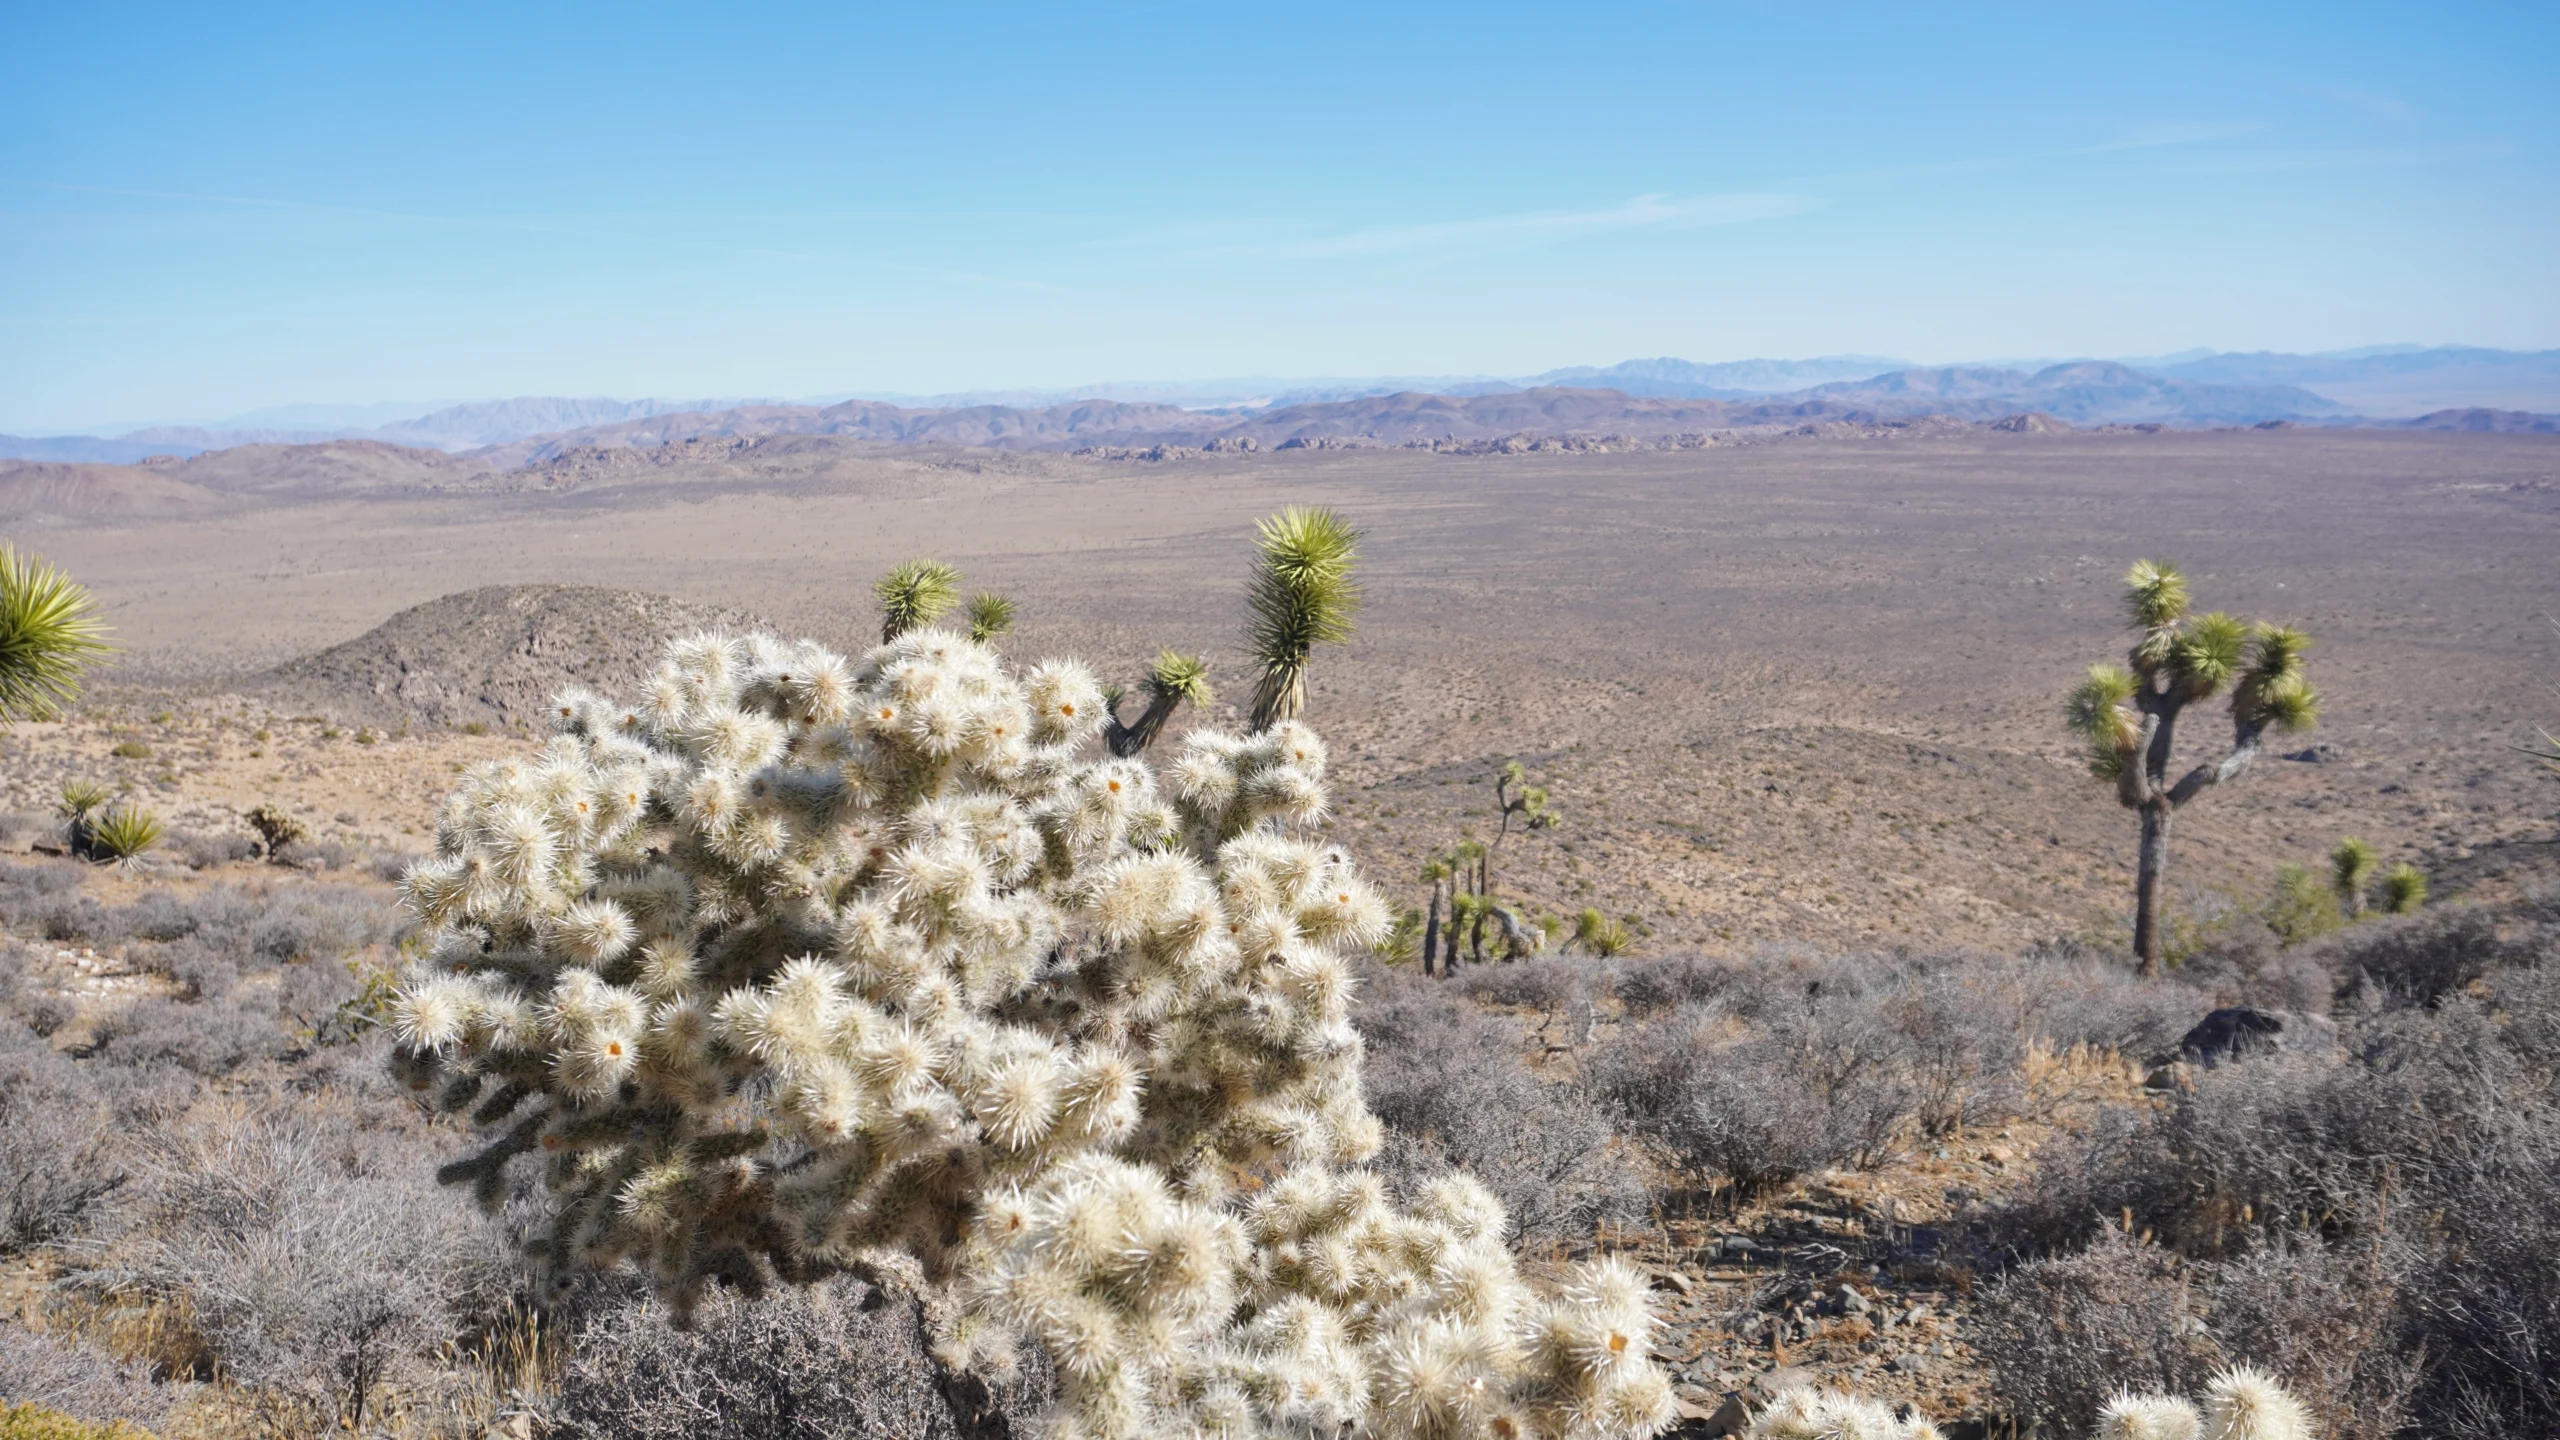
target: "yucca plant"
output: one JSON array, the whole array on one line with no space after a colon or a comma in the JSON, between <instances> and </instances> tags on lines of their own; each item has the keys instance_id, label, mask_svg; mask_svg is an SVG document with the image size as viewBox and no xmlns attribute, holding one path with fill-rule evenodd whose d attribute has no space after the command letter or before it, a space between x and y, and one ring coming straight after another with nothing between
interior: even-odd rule
<instances>
[{"instance_id":1,"label":"yucca plant","mask_svg":"<svg viewBox=\"0 0 2560 1440\"><path fill-rule=\"evenodd\" d=\"M78 696L82 674L91 663L111 651L91 594L60 569L0 541L0 724L53 719Z\"/></svg>"},{"instance_id":2,"label":"yucca plant","mask_svg":"<svg viewBox=\"0 0 2560 1440\"><path fill-rule=\"evenodd\" d=\"M164 834L163 822L151 812L130 801L120 801L94 813L82 821L86 837L84 852L88 858L130 866L160 842Z\"/></svg>"},{"instance_id":3,"label":"yucca plant","mask_svg":"<svg viewBox=\"0 0 2560 1440\"><path fill-rule=\"evenodd\" d=\"M2378 853L2370 843L2358 837L2349 836L2342 839L2331 853L2331 885L2347 919L2362 918L2367 908L2367 891L2379 860Z\"/></svg>"},{"instance_id":4,"label":"yucca plant","mask_svg":"<svg viewBox=\"0 0 2560 1440\"><path fill-rule=\"evenodd\" d=\"M959 572L954 566L920 557L897 566L875 583L874 593L882 608L882 643L889 643L908 631L933 624L949 612L958 601Z\"/></svg>"},{"instance_id":5,"label":"yucca plant","mask_svg":"<svg viewBox=\"0 0 2560 1440\"><path fill-rule=\"evenodd\" d=\"M2071 694L2066 709L2067 720L2087 745L2091 772L2114 786L2121 804L2141 814L2134 945L2143 975L2157 974L2162 960L2165 878L2172 821L2177 811L2208 788L2240 779L2250 769L2268 729L2303 730L2315 724L2320 702L2308 684L2302 659L2311 639L2298 629L2265 623L2249 624L2221 611L2191 616L2189 582L2172 564L2144 559L2126 575L2128 620L2137 637L2125 666L2095 665ZM2229 690L2233 742L2226 756L2170 779L2178 721L2188 707Z\"/></svg>"},{"instance_id":6,"label":"yucca plant","mask_svg":"<svg viewBox=\"0 0 2560 1440\"><path fill-rule=\"evenodd\" d=\"M1633 947L1633 933L1623 922L1610 917L1597 908L1584 908L1577 916L1572 934L1568 942L1597 957L1608 958L1625 953Z\"/></svg>"},{"instance_id":7,"label":"yucca plant","mask_svg":"<svg viewBox=\"0 0 2560 1440\"><path fill-rule=\"evenodd\" d=\"M1016 606L1009 598L990 592L980 592L972 597L967 608L967 632L973 641L983 644L1010 632L1016 620Z\"/></svg>"},{"instance_id":8,"label":"yucca plant","mask_svg":"<svg viewBox=\"0 0 2560 1440\"><path fill-rule=\"evenodd\" d=\"M2414 913L2423 906L2428 894L2428 882L2425 873L2412 864L2404 862L2392 867L2383 877L2382 888L2383 907L2389 914L2400 915Z\"/></svg>"},{"instance_id":9,"label":"yucca plant","mask_svg":"<svg viewBox=\"0 0 2560 1440\"><path fill-rule=\"evenodd\" d=\"M1106 743L1114 755L1126 758L1145 751L1179 707L1187 703L1196 710L1206 707L1214 699L1205 664L1199 657L1187 656L1168 649L1161 651L1140 686L1145 701L1134 720L1124 722L1120 714L1121 693L1106 696L1108 711L1104 732Z\"/></svg>"},{"instance_id":10,"label":"yucca plant","mask_svg":"<svg viewBox=\"0 0 2560 1440\"><path fill-rule=\"evenodd\" d=\"M75 779L64 782L60 789L55 810L59 817L73 821L84 820L107 803L113 797L106 788L94 782Z\"/></svg>"},{"instance_id":11,"label":"yucca plant","mask_svg":"<svg viewBox=\"0 0 2560 1440\"><path fill-rule=\"evenodd\" d=\"M1248 725L1258 731L1299 715L1305 707L1307 670L1314 647L1348 640L1363 596L1354 574L1359 532L1327 508L1292 507L1259 523L1258 555L1248 589L1248 650L1259 672Z\"/></svg>"}]
</instances>

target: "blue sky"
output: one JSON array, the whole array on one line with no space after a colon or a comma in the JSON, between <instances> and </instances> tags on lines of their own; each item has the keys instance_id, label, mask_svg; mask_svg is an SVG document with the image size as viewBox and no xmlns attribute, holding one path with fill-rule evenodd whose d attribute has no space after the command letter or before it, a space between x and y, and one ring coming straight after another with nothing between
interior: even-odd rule
<instances>
[{"instance_id":1,"label":"blue sky","mask_svg":"<svg viewBox=\"0 0 2560 1440\"><path fill-rule=\"evenodd\" d=\"M1665 353L1706 360L1855 351L1933 359L2460 342L2539 349L2560 340L2560 6L2545 4L1966 6L1701 3L1600 5L136 5L0 3L0 430L223 416L263 405L549 394L784 396L1245 375L1512 374Z\"/></svg>"}]
</instances>

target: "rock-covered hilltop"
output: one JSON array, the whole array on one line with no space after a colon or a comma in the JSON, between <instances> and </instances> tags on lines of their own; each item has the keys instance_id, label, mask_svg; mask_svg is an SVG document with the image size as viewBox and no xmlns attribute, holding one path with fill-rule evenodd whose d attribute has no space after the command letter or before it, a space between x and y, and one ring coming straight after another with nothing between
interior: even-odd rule
<instances>
[{"instance_id":1,"label":"rock-covered hilltop","mask_svg":"<svg viewBox=\"0 0 2560 1440\"><path fill-rule=\"evenodd\" d=\"M611 691L632 689L647 675L670 639L705 630L741 632L763 624L750 612L645 593L584 586L530 585L489 587L451 594L402 611L360 637L278 667L253 680L247 690L279 704L325 711L343 720L445 727L538 728L539 718L564 683Z\"/></svg>"}]
</instances>

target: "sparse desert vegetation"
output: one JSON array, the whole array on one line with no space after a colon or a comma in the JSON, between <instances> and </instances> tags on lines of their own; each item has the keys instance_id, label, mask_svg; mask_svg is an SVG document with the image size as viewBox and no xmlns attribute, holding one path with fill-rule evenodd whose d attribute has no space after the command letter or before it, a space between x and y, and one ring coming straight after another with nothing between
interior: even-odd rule
<instances>
[{"instance_id":1,"label":"sparse desert vegetation","mask_svg":"<svg viewBox=\"0 0 2560 1440\"><path fill-rule=\"evenodd\" d=\"M2491 1437L2560 1429L2545 1339L2560 1323L2560 1001L2550 778L2533 763L2539 555L2560 517L2510 481L2550 462L2530 437L2242 435L1819 440L1702 455L1234 456L1137 469L1088 460L882 461L861 485L738 484L697 514L653 495L591 500L694 529L658 568L687 603L492 591L443 657L426 627L350 642L395 603L212 558L185 572L197 600L133 599L114 577L177 542L151 523L52 532L135 654L61 717L0 735L0 1387L17 1426L125 1423L157 1435L1103 1434L1127 1423L1127 1342L1379 1287L1369 1313L1449 1320L1447 1277L1364 1262L1350 1231L1447 1227L1498 1294L1640 1338L1683 1433L2140 1434L2257 1415L2251 1435ZM2321 638L2322 730L2190 816L2157 928L2158 974L2138 973L2122 825L2054 724L2053 694L2119 623L2116 587L2147 539L2108 481L2147 464L2293 547L2274 569L2206 534L2178 538L2199 587ZM1146 1256L1058 1270L1092 1204L1064 1098L1109 1043L1250 998L1180 974L1166 908L1053 974L1045 942L964 964L988 903L1040 893L1060 936L1102 923L1099 881L1172 857L1247 892L1335 848L1379 889L1328 965L1293 950L1285 996L1307 1010L1256 1120L1171 1103L1206 1061L1157 1036L1127 1143L1168 1185L1129 1207ZM960 825L1023 875L938 899L880 869L962 773L854 730L831 707L944 664L1007 716L1010 680L939 616L1027 661L1080 650L1141 686L1119 707L1079 680L1083 759L1012 780L1024 832ZM1489 1364L1522 1408L1461 1423L1383 1330L1294 1355L1344 1366L1283 1396L1251 1389L1303 1335L1272 1322L1149 1372L1191 1417L1358 1410L1371 1434L1642 1430L1634 1402L1599 1420L1559 1399L1607 1386L1537 1350ZM1360 524L1361 631L1300 670L1256 663L1238 560L1278 481ZM778 580L712 586L724 552L857 510L880 517L868 573L933 552L1007 600L963 603L956 573L893 588L906 650L865 666L882 626L851 574L820 604ZM1285 785L1306 852L1237 853L1215 764L1242 701L1305 709L1328 743L1322 802ZM460 592L538 550L549 578L632 583L556 496L471 497L443 516L456 549L398 584ZM715 610L846 647L693 653L699 696L653 688L638 656ZM1238 1312L1149 1279L1220 1212L1239 1217ZM1081 861L1054 785L1177 776ZM314 566L417 523L414 499L297 508ZM910 928L949 984L810 918L809 895ZM559 818L624 760L656 777L627 825ZM208 602L255 583L312 597L223 613L223 660L185 654ZM849 834L883 851L811 850L797 901L741 881L802 843ZM1007 1178L1022 1186L1023 1260L973 1226ZM2318 457L2322 528L2291 529L2285 464ZM422 909L394 892L460 785ZM1019 529L964 535L935 502L1016 504ZM717 1140L761 1124L788 1137L760 1180ZM874 819L840 793L857 753L900 798ZM570 755L532 678L553 659L573 688ZM691 1017L692 1070L655 1051L659 1005ZM1141 522L1088 500L1112 485L1186 506ZM788 751L770 793L695 791ZM1613 573L1511 551L1522 540L1612 553ZM161 824L155 844L99 839L117 814ZM1356 1035L1357 1108L1325 1069ZM1240 1167L1234 1193L1187 1166L1195 1149ZM400 988L429 959L472 994ZM845 981L790 966L803 953L850 957ZM837 1030L872 1048L826 1069ZM2320 557L2367 555L2351 586Z\"/></svg>"}]
</instances>

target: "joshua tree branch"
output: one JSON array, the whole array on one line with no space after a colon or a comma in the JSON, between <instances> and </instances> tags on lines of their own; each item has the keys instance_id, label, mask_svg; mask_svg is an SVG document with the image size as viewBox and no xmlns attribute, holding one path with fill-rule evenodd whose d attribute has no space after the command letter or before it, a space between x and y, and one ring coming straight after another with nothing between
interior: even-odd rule
<instances>
[{"instance_id":1,"label":"joshua tree branch","mask_svg":"<svg viewBox=\"0 0 2560 1440\"><path fill-rule=\"evenodd\" d=\"M2197 766L2180 779L2168 792L2167 801L2173 808L2182 806L2203 790L2214 785L2236 781L2250 769L2260 749L2265 725L2263 721L2236 721L2233 750L2218 763Z\"/></svg>"}]
</instances>

